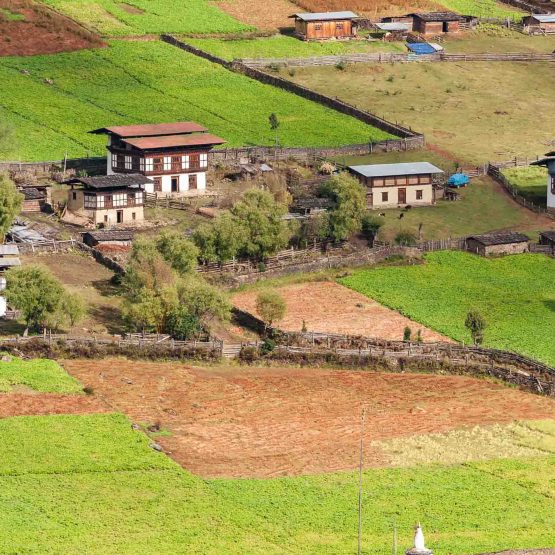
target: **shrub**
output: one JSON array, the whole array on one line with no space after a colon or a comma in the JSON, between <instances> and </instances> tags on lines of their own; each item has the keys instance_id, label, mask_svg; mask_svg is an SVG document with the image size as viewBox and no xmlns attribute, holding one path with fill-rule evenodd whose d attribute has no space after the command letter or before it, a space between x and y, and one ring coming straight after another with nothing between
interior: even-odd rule
<instances>
[{"instance_id":1,"label":"shrub","mask_svg":"<svg viewBox=\"0 0 555 555\"><path fill-rule=\"evenodd\" d=\"M409 341L411 340L412 332L411 328L409 326L405 326L403 333L403 341Z\"/></svg>"},{"instance_id":2,"label":"shrub","mask_svg":"<svg viewBox=\"0 0 555 555\"><path fill-rule=\"evenodd\" d=\"M477 309L473 309L468 312L465 321L465 326L470 332L473 341L475 345L481 345L483 342L483 337L484 331L487 326L487 322L481 313Z\"/></svg>"},{"instance_id":3,"label":"shrub","mask_svg":"<svg viewBox=\"0 0 555 555\"><path fill-rule=\"evenodd\" d=\"M408 231L401 231L396 235L394 240L395 244L402 246L413 246L417 244L417 239L416 235L412 232Z\"/></svg>"},{"instance_id":4,"label":"shrub","mask_svg":"<svg viewBox=\"0 0 555 555\"><path fill-rule=\"evenodd\" d=\"M282 296L276 291L263 291L258 294L256 301L256 309L258 314L268 327L271 327L273 323L280 320L284 317L286 310L286 303Z\"/></svg>"}]
</instances>

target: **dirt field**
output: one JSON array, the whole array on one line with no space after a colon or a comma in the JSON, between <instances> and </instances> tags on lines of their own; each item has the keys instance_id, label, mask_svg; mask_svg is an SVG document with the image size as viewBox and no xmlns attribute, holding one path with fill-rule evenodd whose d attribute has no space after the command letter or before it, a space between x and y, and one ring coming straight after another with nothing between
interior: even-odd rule
<instances>
[{"instance_id":1,"label":"dirt field","mask_svg":"<svg viewBox=\"0 0 555 555\"><path fill-rule=\"evenodd\" d=\"M389 309L362 295L333 282L314 282L286 286L277 289L286 301L286 314L283 320L274 324L281 329L291 331L301 331L304 321L308 331L361 335L393 340L402 340L405 326L410 326L414 334L420 329L424 341L450 340L440 334L408 319L397 312ZM236 307L256 315L255 305L258 290L237 293L231 300Z\"/></svg>"},{"instance_id":2,"label":"dirt field","mask_svg":"<svg viewBox=\"0 0 555 555\"><path fill-rule=\"evenodd\" d=\"M71 20L52 11L44 6L28 0L0 0L0 56L49 54L53 53L104 46L100 38L87 31Z\"/></svg>"},{"instance_id":3,"label":"dirt field","mask_svg":"<svg viewBox=\"0 0 555 555\"><path fill-rule=\"evenodd\" d=\"M216 7L243 23L254 26L261 30L276 30L294 26L292 20L287 17L300 10L297 6L285 0L224 0L213 3Z\"/></svg>"},{"instance_id":4,"label":"dirt field","mask_svg":"<svg viewBox=\"0 0 555 555\"><path fill-rule=\"evenodd\" d=\"M99 399L84 395L68 395L49 393L30 393L16 393L0 394L0 418L15 416L32 415L71 414L82 414L106 412L111 412L111 409L103 402Z\"/></svg>"},{"instance_id":5,"label":"dirt field","mask_svg":"<svg viewBox=\"0 0 555 555\"><path fill-rule=\"evenodd\" d=\"M355 371L229 367L201 368L169 363L143 363L119 360L65 361L63 366L86 386L93 387L97 397L136 422L151 424L158 423L172 434L157 439L172 457L190 471L205 477L268 477L316 473L353 469L358 465L360 418L362 407L367 406L365 458L368 467L383 465L383 454L370 444L376 440L446 431L466 425L507 423L517 419L537 419L553 417L555 401L484 381L465 377L410 374L383 374Z\"/></svg>"},{"instance_id":6,"label":"dirt field","mask_svg":"<svg viewBox=\"0 0 555 555\"><path fill-rule=\"evenodd\" d=\"M412 0L408 3L407 0L371 0L370 2L366 0L295 0L295 3L306 11L313 12L321 12L351 10L358 14L371 18L389 16L403 15L411 12L428 11L443 11L445 10L441 5L430 0Z\"/></svg>"}]
</instances>

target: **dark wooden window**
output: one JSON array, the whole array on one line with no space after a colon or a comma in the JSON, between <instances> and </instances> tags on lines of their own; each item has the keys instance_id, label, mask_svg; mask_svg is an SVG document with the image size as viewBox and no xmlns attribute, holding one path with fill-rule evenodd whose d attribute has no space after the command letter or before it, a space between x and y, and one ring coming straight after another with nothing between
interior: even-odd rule
<instances>
[{"instance_id":1,"label":"dark wooden window","mask_svg":"<svg viewBox=\"0 0 555 555\"><path fill-rule=\"evenodd\" d=\"M551 178L551 193L554 194L555 194L555 175L552 175Z\"/></svg>"},{"instance_id":2,"label":"dark wooden window","mask_svg":"<svg viewBox=\"0 0 555 555\"><path fill-rule=\"evenodd\" d=\"M191 154L189 157L189 167L192 168L199 168L200 166L200 154Z\"/></svg>"},{"instance_id":3,"label":"dark wooden window","mask_svg":"<svg viewBox=\"0 0 555 555\"><path fill-rule=\"evenodd\" d=\"M75 192L73 192L72 195L73 200L77 200L77 193Z\"/></svg>"},{"instance_id":4,"label":"dark wooden window","mask_svg":"<svg viewBox=\"0 0 555 555\"><path fill-rule=\"evenodd\" d=\"M197 188L197 175L190 175L189 178L189 189L192 190L196 190Z\"/></svg>"},{"instance_id":5,"label":"dark wooden window","mask_svg":"<svg viewBox=\"0 0 555 555\"><path fill-rule=\"evenodd\" d=\"M162 190L162 181L161 177L155 177L154 180L154 191L157 192L163 191Z\"/></svg>"},{"instance_id":6,"label":"dark wooden window","mask_svg":"<svg viewBox=\"0 0 555 555\"><path fill-rule=\"evenodd\" d=\"M177 171L182 169L182 161L181 156L172 156L171 159L171 165L172 171Z\"/></svg>"},{"instance_id":7,"label":"dark wooden window","mask_svg":"<svg viewBox=\"0 0 555 555\"><path fill-rule=\"evenodd\" d=\"M388 192L382 192L381 194L382 198L382 202L388 202Z\"/></svg>"},{"instance_id":8,"label":"dark wooden window","mask_svg":"<svg viewBox=\"0 0 555 555\"><path fill-rule=\"evenodd\" d=\"M416 190L416 200L422 200L423 198L423 190Z\"/></svg>"},{"instance_id":9,"label":"dark wooden window","mask_svg":"<svg viewBox=\"0 0 555 555\"><path fill-rule=\"evenodd\" d=\"M315 23L314 28L316 31L320 31L322 28L322 24L316 24Z\"/></svg>"},{"instance_id":10,"label":"dark wooden window","mask_svg":"<svg viewBox=\"0 0 555 555\"><path fill-rule=\"evenodd\" d=\"M104 198L105 204L105 208L113 208L113 202L112 195L105 195Z\"/></svg>"},{"instance_id":11,"label":"dark wooden window","mask_svg":"<svg viewBox=\"0 0 555 555\"><path fill-rule=\"evenodd\" d=\"M164 171L164 169L163 158L159 157L155 157L157 158L153 158L153 171Z\"/></svg>"},{"instance_id":12,"label":"dark wooden window","mask_svg":"<svg viewBox=\"0 0 555 555\"><path fill-rule=\"evenodd\" d=\"M343 23L336 23L336 29L339 30L343 30L344 27Z\"/></svg>"},{"instance_id":13,"label":"dark wooden window","mask_svg":"<svg viewBox=\"0 0 555 555\"><path fill-rule=\"evenodd\" d=\"M122 154L117 154L116 157L116 167L119 169L124 169L125 165L125 156Z\"/></svg>"},{"instance_id":14,"label":"dark wooden window","mask_svg":"<svg viewBox=\"0 0 555 555\"><path fill-rule=\"evenodd\" d=\"M172 176L171 179L171 192L179 192L179 176Z\"/></svg>"},{"instance_id":15,"label":"dark wooden window","mask_svg":"<svg viewBox=\"0 0 555 555\"><path fill-rule=\"evenodd\" d=\"M132 159L132 169L138 171L140 170L140 158L136 156L133 156Z\"/></svg>"}]
</instances>

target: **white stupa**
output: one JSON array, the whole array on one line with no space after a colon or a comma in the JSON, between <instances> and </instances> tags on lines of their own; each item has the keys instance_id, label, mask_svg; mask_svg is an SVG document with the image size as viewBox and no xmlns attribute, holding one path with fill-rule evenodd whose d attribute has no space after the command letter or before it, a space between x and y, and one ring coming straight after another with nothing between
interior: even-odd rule
<instances>
[{"instance_id":1,"label":"white stupa","mask_svg":"<svg viewBox=\"0 0 555 555\"><path fill-rule=\"evenodd\" d=\"M433 555L433 552L425 547L425 542L423 532L420 523L415 527L414 547L406 551L406 555Z\"/></svg>"}]
</instances>

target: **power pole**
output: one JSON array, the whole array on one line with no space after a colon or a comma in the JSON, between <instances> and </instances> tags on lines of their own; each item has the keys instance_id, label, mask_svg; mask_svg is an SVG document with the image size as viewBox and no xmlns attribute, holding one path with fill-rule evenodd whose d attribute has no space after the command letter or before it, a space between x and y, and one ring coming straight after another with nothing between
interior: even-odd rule
<instances>
[{"instance_id":1,"label":"power pole","mask_svg":"<svg viewBox=\"0 0 555 555\"><path fill-rule=\"evenodd\" d=\"M361 544L362 522L362 495L363 491L362 482L363 476L362 476L364 456L364 446L363 442L364 438L364 429L366 414L366 407L363 407L361 417L360 440L359 474L359 486L358 509L358 555L361 555Z\"/></svg>"}]
</instances>

